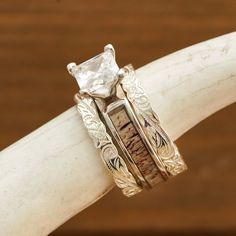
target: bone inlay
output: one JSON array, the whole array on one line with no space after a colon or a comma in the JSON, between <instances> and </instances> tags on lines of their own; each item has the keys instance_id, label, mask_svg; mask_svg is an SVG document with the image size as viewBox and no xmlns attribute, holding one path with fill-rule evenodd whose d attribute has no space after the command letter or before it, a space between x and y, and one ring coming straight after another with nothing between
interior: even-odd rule
<instances>
[{"instance_id":1,"label":"bone inlay","mask_svg":"<svg viewBox=\"0 0 236 236\"><path fill-rule=\"evenodd\" d=\"M151 187L160 182L163 181L159 170L152 158L152 157L148 151L141 138L134 125L126 111L125 107L116 109L110 116L111 121L112 120L113 124L117 131L117 132L121 139L129 154L145 179Z\"/></svg>"}]
</instances>

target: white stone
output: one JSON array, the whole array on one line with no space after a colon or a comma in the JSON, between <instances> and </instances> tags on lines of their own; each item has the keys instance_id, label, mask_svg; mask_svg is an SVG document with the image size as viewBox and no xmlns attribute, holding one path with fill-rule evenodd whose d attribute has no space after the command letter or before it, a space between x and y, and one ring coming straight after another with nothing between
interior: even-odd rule
<instances>
[{"instance_id":1,"label":"white stone","mask_svg":"<svg viewBox=\"0 0 236 236\"><path fill-rule=\"evenodd\" d=\"M77 66L72 67L72 73L76 80L79 85L81 93L87 93L93 96L100 97L108 97L112 88L116 83L118 78L117 79L117 75L119 68L116 63L115 58L111 50L107 50L102 53Z\"/></svg>"}]
</instances>

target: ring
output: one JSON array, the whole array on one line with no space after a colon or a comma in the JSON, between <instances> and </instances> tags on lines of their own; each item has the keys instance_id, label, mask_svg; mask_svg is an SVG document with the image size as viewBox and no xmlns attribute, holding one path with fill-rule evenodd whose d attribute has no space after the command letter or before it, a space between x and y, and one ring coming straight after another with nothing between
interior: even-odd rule
<instances>
[{"instance_id":1,"label":"ring","mask_svg":"<svg viewBox=\"0 0 236 236\"><path fill-rule=\"evenodd\" d=\"M99 151L102 159L112 175L115 182L125 195L129 197L135 195L144 189L148 189L152 188L160 182L165 181L187 169L187 167L182 158L176 146L161 126L160 122L158 117L151 107L149 100L136 77L132 64L119 69L115 59L115 51L112 45L109 44L104 47L104 51L100 54L78 65L74 63L68 64L67 68L69 72L76 80L79 86L79 92L75 95L74 99L77 105L77 109L81 115L85 126L96 147Z\"/></svg>"}]
</instances>

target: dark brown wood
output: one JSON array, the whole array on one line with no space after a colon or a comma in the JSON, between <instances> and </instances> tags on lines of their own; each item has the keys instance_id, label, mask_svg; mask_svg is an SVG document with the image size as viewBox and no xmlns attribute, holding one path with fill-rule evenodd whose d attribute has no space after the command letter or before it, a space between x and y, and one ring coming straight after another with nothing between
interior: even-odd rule
<instances>
[{"instance_id":1,"label":"dark brown wood","mask_svg":"<svg viewBox=\"0 0 236 236\"><path fill-rule=\"evenodd\" d=\"M0 1L0 66L1 70L0 89L0 145L1 149L16 141L73 105L73 95L78 87L66 70L66 64L72 61L79 63L99 53L106 43L113 43L117 51L117 58L120 66L132 63L136 68L172 52L191 45L236 30L236 0L171 0L122 1L94 0L56 0L46 1L13 0L9 1ZM189 167L188 171L181 175L151 191L145 192L131 199L124 198L119 191L115 190L59 228L53 235L70 235L70 231L77 232L76 235L81 235L85 232L104 232L113 233L115 228L122 232L165 232L170 231L174 233L195 232L202 236L204 232L220 232L216 235L222 235L232 231L232 235L236 235L236 151L236 105L234 104L209 118L180 138L177 143Z\"/></svg>"}]
</instances>

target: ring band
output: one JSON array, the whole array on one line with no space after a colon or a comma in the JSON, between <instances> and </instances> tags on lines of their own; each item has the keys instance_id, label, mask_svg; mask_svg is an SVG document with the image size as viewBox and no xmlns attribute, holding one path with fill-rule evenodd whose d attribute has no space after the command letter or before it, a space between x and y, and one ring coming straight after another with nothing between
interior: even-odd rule
<instances>
[{"instance_id":1,"label":"ring band","mask_svg":"<svg viewBox=\"0 0 236 236\"><path fill-rule=\"evenodd\" d=\"M183 172L187 167L182 158L176 146L161 127L159 119L152 109L147 96L144 92L136 78L134 68L130 65L120 69L116 64L114 48L110 44L104 47L104 52L89 60L79 65L71 63L67 66L69 73L76 79L79 86L79 93L75 95L75 100L77 107L90 136L93 140L96 148L100 150L100 154L103 160L113 177L116 184L126 196L132 196L138 193L144 188L152 188L160 182L167 180L171 177Z\"/></svg>"},{"instance_id":2,"label":"ring band","mask_svg":"<svg viewBox=\"0 0 236 236\"><path fill-rule=\"evenodd\" d=\"M136 181L133 176L129 171L123 159L119 155L116 146L114 145L110 136L106 131L106 127L105 126L100 119L94 102L90 97L82 97L77 93L74 98L77 105L77 108L81 115L85 126L87 129L89 134L93 141L96 148L100 150L100 154L105 164L110 172L113 176L114 180L117 185L122 191L126 196L131 196L141 191L141 188L137 185Z\"/></svg>"}]
</instances>

